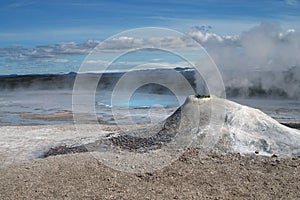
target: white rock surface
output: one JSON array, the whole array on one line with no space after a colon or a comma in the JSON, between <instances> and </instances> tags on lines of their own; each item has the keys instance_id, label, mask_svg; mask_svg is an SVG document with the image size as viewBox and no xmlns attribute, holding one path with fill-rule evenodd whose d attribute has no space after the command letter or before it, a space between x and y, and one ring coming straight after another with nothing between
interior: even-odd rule
<instances>
[{"instance_id":1,"label":"white rock surface","mask_svg":"<svg viewBox=\"0 0 300 200\"><path fill-rule=\"evenodd\" d=\"M275 154L281 156L300 156L300 131L295 129L289 128L281 124L269 116L259 110L224 99L216 98L217 97L199 99L192 96L190 96L181 108L182 114L181 122L179 130L185 132L197 128L197 137L192 145L200 145L209 148L216 148L224 151L239 152L243 154L251 154L257 152L262 155L271 155ZM175 116L171 116L169 120Z\"/></svg>"}]
</instances>

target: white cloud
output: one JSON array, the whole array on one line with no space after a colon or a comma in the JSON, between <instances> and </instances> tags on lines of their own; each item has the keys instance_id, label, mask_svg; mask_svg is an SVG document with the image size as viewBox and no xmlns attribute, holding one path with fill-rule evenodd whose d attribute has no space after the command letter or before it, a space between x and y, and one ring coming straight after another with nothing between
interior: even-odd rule
<instances>
[{"instance_id":1,"label":"white cloud","mask_svg":"<svg viewBox=\"0 0 300 200\"><path fill-rule=\"evenodd\" d=\"M288 68L292 66L300 66L300 33L293 29L283 30L278 24L263 23L260 25L255 27L248 31L242 33L242 34L234 36L220 36L213 33L193 32L187 33L190 35L201 43L207 50L219 67L223 68L246 69L279 70Z\"/></svg>"},{"instance_id":2,"label":"white cloud","mask_svg":"<svg viewBox=\"0 0 300 200\"><path fill-rule=\"evenodd\" d=\"M229 68L238 69L267 69L276 70L286 68L293 66L300 66L300 33L293 29L284 30L277 24L262 23L262 24L238 35L219 35L208 30L200 29L193 29L187 32L187 34L202 44L207 50L219 67L227 69ZM41 46L34 48L13 47L9 48L0 48L0 56L5 57L11 60L17 61L52 58L61 59L61 56L68 55L83 55L87 54L94 48L102 42L95 40L88 40L87 42L79 44L74 42L56 44ZM154 46L161 46L170 49L181 49L194 48L185 37L152 37L148 38L136 37L129 37L123 36L110 40L103 45L98 49L103 52L117 52L137 48L143 46L149 47ZM95 62L91 60L90 62Z\"/></svg>"},{"instance_id":3,"label":"white cloud","mask_svg":"<svg viewBox=\"0 0 300 200\"><path fill-rule=\"evenodd\" d=\"M52 62L61 63L68 63L70 61L67 59L56 59Z\"/></svg>"},{"instance_id":4,"label":"white cloud","mask_svg":"<svg viewBox=\"0 0 300 200\"><path fill-rule=\"evenodd\" d=\"M298 3L297 0L285 0L285 3L292 6L298 5L296 4Z\"/></svg>"}]
</instances>

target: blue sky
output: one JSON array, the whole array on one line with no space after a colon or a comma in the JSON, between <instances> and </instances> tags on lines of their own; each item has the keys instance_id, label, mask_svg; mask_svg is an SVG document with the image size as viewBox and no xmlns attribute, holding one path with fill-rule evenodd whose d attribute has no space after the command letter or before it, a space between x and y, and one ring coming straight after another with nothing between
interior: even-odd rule
<instances>
[{"instance_id":1,"label":"blue sky","mask_svg":"<svg viewBox=\"0 0 300 200\"><path fill-rule=\"evenodd\" d=\"M200 43L207 51L217 65L224 69L283 70L295 66L300 66L300 7L300 0L253 0L249 1L233 0L194 0L184 1L174 0L170 1L154 0L99 1L93 0L88 1L78 0L61 1L57 0L48 1L44 0L0 0L0 74L60 73L65 73L77 71L82 62L95 46L100 44L103 40L129 29L145 27L162 27L176 30L184 33ZM101 71L100 67L105 67L112 57L108 52L114 53L127 50L135 46L145 45L165 45L169 48L187 48L185 38L180 36L168 38L159 31L158 37L152 33L144 32L138 35L119 35L104 46L105 56L99 60L89 60L91 64ZM174 59L162 57L156 62L162 62L168 67L184 67L181 62L175 63ZM133 57L127 56L128 61L121 63L123 68L134 66L139 63ZM209 31L197 28L203 26L212 26ZM146 58L144 54L140 58Z\"/></svg>"},{"instance_id":2,"label":"blue sky","mask_svg":"<svg viewBox=\"0 0 300 200\"><path fill-rule=\"evenodd\" d=\"M238 34L262 22L268 21L280 23L286 29L291 28L299 30L300 24L300 2L296 0L254 0L250 1L230 0L225 1L207 0L198 0L182 1L176 0L168 1L156 0L98 1L93 0L89 1L78 0L62 1L55 0L49 1L21 0L14 1L8 0L0 0L0 47L14 46L18 45L30 47L38 45L48 44L72 41L83 42L89 39L104 39L121 31L132 28L151 26L165 27L185 32L194 26L209 25L213 26L213 31L219 34Z\"/></svg>"}]
</instances>

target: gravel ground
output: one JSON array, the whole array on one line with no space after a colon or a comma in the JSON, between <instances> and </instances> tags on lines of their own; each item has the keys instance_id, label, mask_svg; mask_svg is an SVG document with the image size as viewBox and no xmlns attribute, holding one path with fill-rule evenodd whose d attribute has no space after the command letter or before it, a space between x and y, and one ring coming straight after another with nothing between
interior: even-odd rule
<instances>
[{"instance_id":1,"label":"gravel ground","mask_svg":"<svg viewBox=\"0 0 300 200\"><path fill-rule=\"evenodd\" d=\"M300 199L300 158L292 158L284 159L276 157L248 156L242 156L239 154L221 154L214 152L206 152L200 149L190 149L173 163L167 167L153 173L135 174L116 171L104 165L97 160L89 153L81 153L53 156L42 159L37 159L30 161L5 167L0 169L0 199Z\"/></svg>"}]
</instances>

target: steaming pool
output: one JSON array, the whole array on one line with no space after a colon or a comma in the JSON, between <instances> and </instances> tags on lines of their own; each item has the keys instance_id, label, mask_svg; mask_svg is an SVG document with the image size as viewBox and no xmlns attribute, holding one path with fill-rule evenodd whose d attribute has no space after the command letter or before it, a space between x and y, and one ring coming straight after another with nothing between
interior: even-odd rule
<instances>
[{"instance_id":1,"label":"steaming pool","mask_svg":"<svg viewBox=\"0 0 300 200\"><path fill-rule=\"evenodd\" d=\"M26 91L0 92L0 104L1 108L0 115L0 123L7 125L52 124L68 124L73 123L72 106L72 90L38 90L34 91ZM134 123L141 124L145 123L158 122L163 120L175 111L183 102L186 97L180 97L177 99L173 94L165 94L134 93L128 102L124 102L121 96L114 100L114 110L120 114L125 113L118 119L125 123L130 117ZM282 123L300 123L300 101L292 100L249 99L229 99L238 103L259 109ZM109 124L115 123L112 111L111 92L105 91L95 96L95 103L96 113L100 123Z\"/></svg>"}]
</instances>

